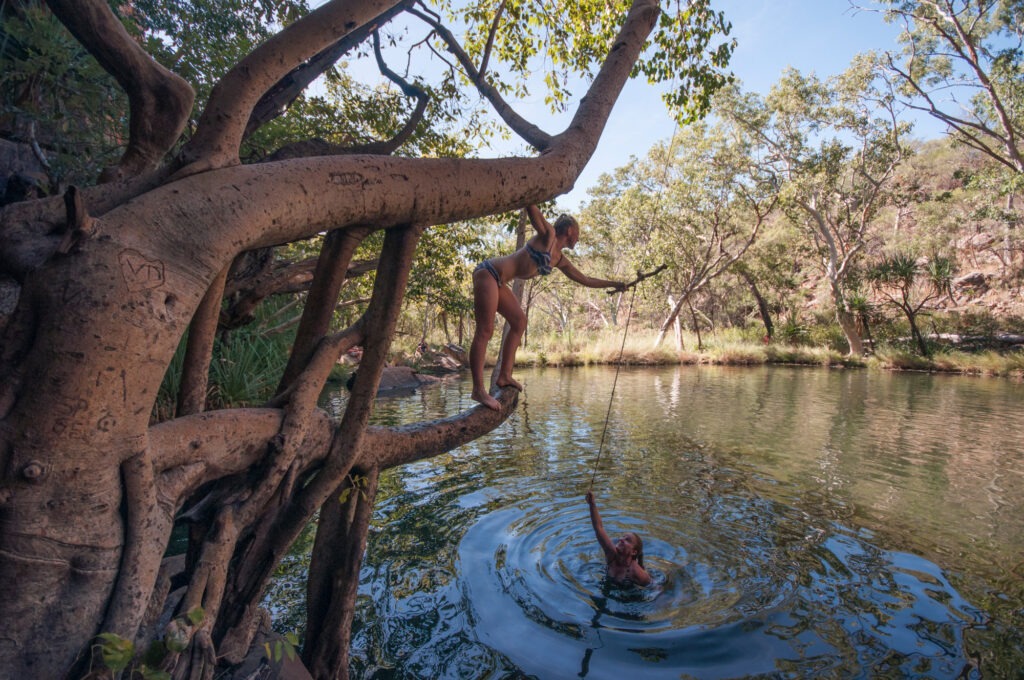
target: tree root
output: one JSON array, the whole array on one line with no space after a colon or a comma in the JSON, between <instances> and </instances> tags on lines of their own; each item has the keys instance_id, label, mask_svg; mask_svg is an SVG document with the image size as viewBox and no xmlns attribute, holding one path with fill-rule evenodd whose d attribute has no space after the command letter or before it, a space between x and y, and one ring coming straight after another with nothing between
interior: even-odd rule
<instances>
[{"instance_id":1,"label":"tree root","mask_svg":"<svg viewBox=\"0 0 1024 680\"><path fill-rule=\"evenodd\" d=\"M102 627L102 631L115 633L130 640L135 638L145 613L149 597L156 583L161 561L160 556L169 539L172 523L171 512L157 501L152 462L148 449L125 461L121 466L126 513L125 521L125 539L118 578Z\"/></svg>"},{"instance_id":2,"label":"tree root","mask_svg":"<svg viewBox=\"0 0 1024 680\"><path fill-rule=\"evenodd\" d=\"M349 642L359 581L358 577L379 481L379 469L374 468L359 474L350 474L339 488L339 498L328 498L322 508L311 562L307 595L307 628L302 660L315 677L329 677L337 671L339 678L347 678Z\"/></svg>"}]
</instances>

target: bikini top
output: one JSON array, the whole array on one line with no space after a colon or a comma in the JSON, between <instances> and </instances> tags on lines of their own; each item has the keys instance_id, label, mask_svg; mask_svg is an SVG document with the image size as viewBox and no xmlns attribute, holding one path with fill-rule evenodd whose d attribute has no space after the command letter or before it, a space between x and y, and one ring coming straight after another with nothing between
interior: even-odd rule
<instances>
[{"instance_id":1,"label":"bikini top","mask_svg":"<svg viewBox=\"0 0 1024 680\"><path fill-rule=\"evenodd\" d=\"M536 265L539 274L543 276L549 275L552 271L552 267L550 263L551 259L551 255L546 251L538 250L527 244L526 248L529 255Z\"/></svg>"}]
</instances>

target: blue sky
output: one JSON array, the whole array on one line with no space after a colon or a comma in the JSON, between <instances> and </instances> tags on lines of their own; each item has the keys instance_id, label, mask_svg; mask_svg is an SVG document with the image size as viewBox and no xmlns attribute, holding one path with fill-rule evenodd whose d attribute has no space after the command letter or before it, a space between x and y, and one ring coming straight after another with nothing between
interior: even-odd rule
<instances>
[{"instance_id":1,"label":"blue sky","mask_svg":"<svg viewBox=\"0 0 1024 680\"><path fill-rule=\"evenodd\" d=\"M730 67L746 90L766 94L787 66L825 78L844 71L856 54L871 50L897 50L897 27L885 23L878 13L852 11L848 0L715 0L714 7L725 13L733 28L731 35L738 41ZM652 86L641 79L628 82L618 100L596 151L571 192L558 198L559 207L575 212L588 198L587 189L597 184L599 176L626 164L632 156L643 156L655 143L670 138L675 126L660 98L660 93L671 85ZM509 102L527 119L549 133L558 133L567 125L578 99L570 103L570 111L561 115L553 114L543 102L543 87L539 83L531 87L531 98ZM493 148L480 153L485 156L526 155L533 153L517 137L512 141L494 143ZM942 135L943 127L929 117L917 117L914 135L923 140ZM364 77L380 81L375 65L361 60L357 64ZM392 60L394 65L403 64L404 46ZM575 97L583 95L582 87Z\"/></svg>"},{"instance_id":2,"label":"blue sky","mask_svg":"<svg viewBox=\"0 0 1024 680\"><path fill-rule=\"evenodd\" d=\"M731 68L747 91L766 93L787 66L826 77L842 72L856 54L870 50L896 49L897 27L884 23L880 15L866 12L853 13L847 0L718 0L716 7L724 12L733 25L732 36L738 40ZM674 126L659 97L659 90L641 81L630 81L620 98L594 156L583 172L574 190L558 199L561 207L575 211L587 198L586 189L595 185L599 176L627 163L631 155L643 156L652 145L671 136ZM930 120L917 119L914 136L924 139L940 136L943 128ZM539 111L528 114L546 130L553 133L561 128L548 117L548 126L542 122L545 115Z\"/></svg>"}]
</instances>

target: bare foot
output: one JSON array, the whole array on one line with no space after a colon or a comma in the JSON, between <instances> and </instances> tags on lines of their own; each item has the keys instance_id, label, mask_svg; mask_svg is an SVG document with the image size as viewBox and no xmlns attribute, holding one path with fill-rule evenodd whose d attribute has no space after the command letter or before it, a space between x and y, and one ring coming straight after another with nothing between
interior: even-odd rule
<instances>
[{"instance_id":1,"label":"bare foot","mask_svg":"<svg viewBox=\"0 0 1024 680\"><path fill-rule=\"evenodd\" d=\"M501 406L497 400L485 391L481 390L480 391L474 390L471 394L471 399L472 399L493 410L499 411Z\"/></svg>"},{"instance_id":2,"label":"bare foot","mask_svg":"<svg viewBox=\"0 0 1024 680\"><path fill-rule=\"evenodd\" d=\"M509 376L510 377L499 377L496 381L497 386L504 388L505 387L512 387L516 389L521 392L523 391L523 387L520 383Z\"/></svg>"}]
</instances>

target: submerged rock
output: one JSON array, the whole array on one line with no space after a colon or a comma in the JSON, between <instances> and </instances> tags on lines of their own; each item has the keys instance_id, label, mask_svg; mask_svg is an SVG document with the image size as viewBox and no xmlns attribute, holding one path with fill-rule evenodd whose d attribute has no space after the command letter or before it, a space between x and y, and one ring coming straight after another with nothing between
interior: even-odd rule
<instances>
[{"instance_id":1,"label":"submerged rock","mask_svg":"<svg viewBox=\"0 0 1024 680\"><path fill-rule=\"evenodd\" d=\"M378 394L385 394L397 391L411 391L423 385L437 382L441 379L434 376L418 373L413 368L406 366L389 366L384 368L378 388ZM357 371L354 371L346 383L346 388L351 390L356 379Z\"/></svg>"}]
</instances>

